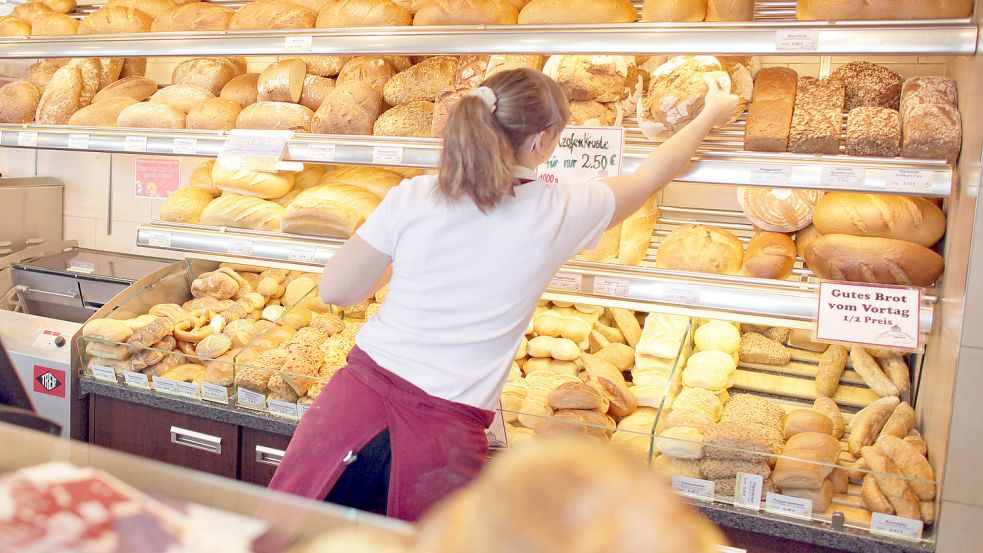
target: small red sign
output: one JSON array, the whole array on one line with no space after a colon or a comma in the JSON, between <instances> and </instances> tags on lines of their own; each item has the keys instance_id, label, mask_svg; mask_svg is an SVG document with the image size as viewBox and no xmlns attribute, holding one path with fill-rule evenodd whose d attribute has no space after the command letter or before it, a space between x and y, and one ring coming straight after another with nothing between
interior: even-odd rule
<instances>
[{"instance_id":1,"label":"small red sign","mask_svg":"<svg viewBox=\"0 0 983 553\"><path fill-rule=\"evenodd\" d=\"M164 198L171 193L177 190L179 186L180 159L169 159L138 157L135 161L135 196L146 198Z\"/></svg>"},{"instance_id":2,"label":"small red sign","mask_svg":"<svg viewBox=\"0 0 983 553\"><path fill-rule=\"evenodd\" d=\"M63 398L65 398L66 371L49 368L39 365L35 365L33 379L33 391L37 393Z\"/></svg>"}]
</instances>

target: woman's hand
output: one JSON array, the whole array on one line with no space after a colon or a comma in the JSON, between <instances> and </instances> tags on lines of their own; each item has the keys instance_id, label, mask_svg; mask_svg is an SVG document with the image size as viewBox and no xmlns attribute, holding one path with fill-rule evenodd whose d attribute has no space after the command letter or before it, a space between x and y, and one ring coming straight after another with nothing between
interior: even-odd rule
<instances>
[{"instance_id":1,"label":"woman's hand","mask_svg":"<svg viewBox=\"0 0 983 553\"><path fill-rule=\"evenodd\" d=\"M721 89L717 80L709 76L705 76L705 80L708 90L705 97L704 108L702 113L711 118L713 126L722 126L727 124L734 118L739 100L737 95L726 93Z\"/></svg>"}]
</instances>

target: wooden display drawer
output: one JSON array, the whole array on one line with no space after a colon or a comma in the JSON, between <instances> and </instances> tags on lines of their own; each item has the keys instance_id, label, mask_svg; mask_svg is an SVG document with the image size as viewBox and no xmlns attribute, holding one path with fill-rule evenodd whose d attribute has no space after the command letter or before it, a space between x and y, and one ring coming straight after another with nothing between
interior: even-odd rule
<instances>
[{"instance_id":1,"label":"wooden display drawer","mask_svg":"<svg viewBox=\"0 0 983 553\"><path fill-rule=\"evenodd\" d=\"M267 486L272 478L291 438L285 435L261 431L246 427L242 427L242 432L240 466L240 480L262 486Z\"/></svg>"},{"instance_id":2,"label":"wooden display drawer","mask_svg":"<svg viewBox=\"0 0 983 553\"><path fill-rule=\"evenodd\" d=\"M239 457L239 426L210 420L93 394L90 412L90 439L93 444L160 461L235 479L238 474L237 465Z\"/></svg>"}]
</instances>

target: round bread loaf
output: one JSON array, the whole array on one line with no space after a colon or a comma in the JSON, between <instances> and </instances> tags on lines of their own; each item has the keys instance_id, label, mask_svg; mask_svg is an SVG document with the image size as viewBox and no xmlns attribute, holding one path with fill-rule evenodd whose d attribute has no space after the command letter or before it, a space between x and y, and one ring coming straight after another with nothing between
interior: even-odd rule
<instances>
[{"instance_id":1,"label":"round bread loaf","mask_svg":"<svg viewBox=\"0 0 983 553\"><path fill-rule=\"evenodd\" d=\"M130 98L137 101L143 101L152 96L158 90L156 82L148 78L142 77L128 77L114 82L105 87L98 92L91 102L95 103L114 98Z\"/></svg>"},{"instance_id":2,"label":"round bread loaf","mask_svg":"<svg viewBox=\"0 0 983 553\"><path fill-rule=\"evenodd\" d=\"M317 111L312 121L312 132L319 134L333 134L372 135L374 122L381 115L383 103L382 97L371 86L359 81L350 81L337 85L326 97Z\"/></svg>"},{"instance_id":3,"label":"round bread loaf","mask_svg":"<svg viewBox=\"0 0 983 553\"><path fill-rule=\"evenodd\" d=\"M32 36L46 36L69 35L76 34L80 23L75 19L65 14L54 12L41 14L35 18L32 24L31 33Z\"/></svg>"},{"instance_id":4,"label":"round bread loaf","mask_svg":"<svg viewBox=\"0 0 983 553\"><path fill-rule=\"evenodd\" d=\"M395 4L389 0L340 0L327 5L318 14L316 26L322 28L345 27L407 26L412 25L413 21L412 16L408 10Z\"/></svg>"},{"instance_id":5,"label":"round bread loaf","mask_svg":"<svg viewBox=\"0 0 983 553\"><path fill-rule=\"evenodd\" d=\"M16 17L10 16L0 16L0 36L27 36L31 35L31 27L28 22Z\"/></svg>"},{"instance_id":6,"label":"round bread loaf","mask_svg":"<svg viewBox=\"0 0 983 553\"><path fill-rule=\"evenodd\" d=\"M705 20L707 15L707 0L644 0L641 22L701 22Z\"/></svg>"},{"instance_id":7,"label":"round bread loaf","mask_svg":"<svg viewBox=\"0 0 983 553\"><path fill-rule=\"evenodd\" d=\"M27 81L15 81L0 88L0 123L16 123L20 124L33 122L41 96L41 92L34 85Z\"/></svg>"},{"instance_id":8,"label":"round bread loaf","mask_svg":"<svg viewBox=\"0 0 983 553\"><path fill-rule=\"evenodd\" d=\"M568 100L595 100L602 103L615 101L625 98L628 94L626 82L630 66L634 66L634 60L627 56L551 56L543 68L543 73L553 79L560 86Z\"/></svg>"},{"instance_id":9,"label":"round bread loaf","mask_svg":"<svg viewBox=\"0 0 983 553\"><path fill-rule=\"evenodd\" d=\"M141 33L149 31L154 18L139 9L117 6L105 6L85 17L79 25L78 34L114 34Z\"/></svg>"},{"instance_id":10,"label":"round bread loaf","mask_svg":"<svg viewBox=\"0 0 983 553\"><path fill-rule=\"evenodd\" d=\"M258 99L258 87L259 73L247 73L238 76L230 80L221 90L220 97L226 99L234 101L244 108L255 103Z\"/></svg>"},{"instance_id":11,"label":"round bread loaf","mask_svg":"<svg viewBox=\"0 0 983 553\"><path fill-rule=\"evenodd\" d=\"M387 103L394 106L419 101L434 102L440 92L453 86L457 63L455 58L447 56L438 56L428 59L398 74L388 81L384 87L383 96Z\"/></svg>"},{"instance_id":12,"label":"round bread loaf","mask_svg":"<svg viewBox=\"0 0 983 553\"><path fill-rule=\"evenodd\" d=\"M432 102L420 101L397 106L383 113L376 121L373 128L373 134L380 136L405 137L431 137L432 129L434 105Z\"/></svg>"},{"instance_id":13,"label":"round bread loaf","mask_svg":"<svg viewBox=\"0 0 983 553\"><path fill-rule=\"evenodd\" d=\"M306 64L300 60L295 58L280 61L270 65L260 74L257 85L258 95L258 101L284 102L297 103L300 99L306 74Z\"/></svg>"},{"instance_id":14,"label":"round bread loaf","mask_svg":"<svg viewBox=\"0 0 983 553\"><path fill-rule=\"evenodd\" d=\"M728 231L710 225L687 225L674 230L664 238L657 251L657 266L661 268L721 274L738 274L741 268L743 259L743 248L741 242Z\"/></svg>"},{"instance_id":15,"label":"round bread loaf","mask_svg":"<svg viewBox=\"0 0 983 553\"><path fill-rule=\"evenodd\" d=\"M311 126L314 112L305 106L283 102L266 102L260 101L243 109L236 120L236 128L245 129L290 130L300 132L311 132Z\"/></svg>"},{"instance_id":16,"label":"round bread loaf","mask_svg":"<svg viewBox=\"0 0 983 553\"><path fill-rule=\"evenodd\" d=\"M210 31L227 30L235 11L228 7L205 2L196 2L175 7L157 16L151 27L151 32Z\"/></svg>"},{"instance_id":17,"label":"round bread loaf","mask_svg":"<svg viewBox=\"0 0 983 553\"><path fill-rule=\"evenodd\" d=\"M647 95L639 99L637 114L641 130L650 139L663 140L674 134L698 116L702 111L707 90L706 77L714 78L724 92L731 92L732 86L730 78L717 58L706 56L676 56L661 66L652 74Z\"/></svg>"},{"instance_id":18,"label":"round bread loaf","mask_svg":"<svg viewBox=\"0 0 983 553\"><path fill-rule=\"evenodd\" d=\"M197 130L230 130L235 128L237 118L242 109L240 105L234 101L222 98L214 97L200 102L189 111L186 120L186 128Z\"/></svg>"},{"instance_id":19,"label":"round bread loaf","mask_svg":"<svg viewBox=\"0 0 983 553\"><path fill-rule=\"evenodd\" d=\"M503 25L516 24L518 19L518 11L514 5L507 0L431 0L420 7L413 19L413 25L420 26L463 25Z\"/></svg>"},{"instance_id":20,"label":"round bread loaf","mask_svg":"<svg viewBox=\"0 0 983 553\"><path fill-rule=\"evenodd\" d=\"M146 128L179 129L185 128L185 121L186 117L184 112L167 104L151 102L141 102L127 107L121 111L117 120L117 127Z\"/></svg>"},{"instance_id":21,"label":"round bread loaf","mask_svg":"<svg viewBox=\"0 0 983 553\"><path fill-rule=\"evenodd\" d=\"M722 321L711 321L699 326L694 333L694 343L699 351L719 351L731 355L737 352L740 348L741 338L740 331L732 324Z\"/></svg>"},{"instance_id":22,"label":"round bread loaf","mask_svg":"<svg viewBox=\"0 0 983 553\"><path fill-rule=\"evenodd\" d=\"M234 30L296 29L308 29L314 27L317 19L316 14L305 8L284 0L258 0L248 3L238 9L230 21L229 29Z\"/></svg>"},{"instance_id":23,"label":"round bread loaf","mask_svg":"<svg viewBox=\"0 0 983 553\"><path fill-rule=\"evenodd\" d=\"M194 224L199 223L201 213L204 209L214 198L206 189L185 187L177 190L168 195L160 208L160 219L164 221Z\"/></svg>"},{"instance_id":24,"label":"round bread loaf","mask_svg":"<svg viewBox=\"0 0 983 553\"><path fill-rule=\"evenodd\" d=\"M849 111L859 107L881 107L895 110L899 110L903 80L901 76L884 67L864 61L849 63L833 71L831 78L840 80L844 83L846 95L845 110Z\"/></svg>"},{"instance_id":25,"label":"round bread loaf","mask_svg":"<svg viewBox=\"0 0 983 553\"><path fill-rule=\"evenodd\" d=\"M150 97L149 101L153 103L165 104L175 108L186 114L197 105L214 96L211 92L202 88L196 86L185 84L175 84L163 88L159 90Z\"/></svg>"},{"instance_id":26,"label":"round bread loaf","mask_svg":"<svg viewBox=\"0 0 983 553\"><path fill-rule=\"evenodd\" d=\"M105 4L108 6L117 6L138 9L153 18L156 18L178 6L171 0L110 0Z\"/></svg>"},{"instance_id":27,"label":"round bread loaf","mask_svg":"<svg viewBox=\"0 0 983 553\"><path fill-rule=\"evenodd\" d=\"M56 13L52 8L43 3L34 2L36 3L27 3L15 6L11 12L11 16L19 18L25 21L33 27L36 19L38 17L45 14Z\"/></svg>"},{"instance_id":28,"label":"round bread loaf","mask_svg":"<svg viewBox=\"0 0 983 553\"><path fill-rule=\"evenodd\" d=\"M41 3L46 5L57 13L68 14L72 13L76 9L77 5L76 0L27 0L26 4L30 4Z\"/></svg>"},{"instance_id":29,"label":"round bread loaf","mask_svg":"<svg viewBox=\"0 0 983 553\"><path fill-rule=\"evenodd\" d=\"M69 119L68 124L78 126L107 127L116 127L119 116L123 110L130 106L139 103L135 99L124 97L114 97L90 104L91 105L82 108L73 114Z\"/></svg>"},{"instance_id":30,"label":"round bread loaf","mask_svg":"<svg viewBox=\"0 0 983 553\"><path fill-rule=\"evenodd\" d=\"M738 199L742 209L752 224L766 231L788 233L797 231L812 224L815 207L822 195L820 191L775 188L742 187L738 189Z\"/></svg>"},{"instance_id":31,"label":"round bread loaf","mask_svg":"<svg viewBox=\"0 0 983 553\"><path fill-rule=\"evenodd\" d=\"M35 121L40 124L65 125L71 116L82 107L80 99L83 89L82 71L77 67L67 65L58 69L53 75L43 93L38 104Z\"/></svg>"},{"instance_id":32,"label":"round bread loaf","mask_svg":"<svg viewBox=\"0 0 983 553\"><path fill-rule=\"evenodd\" d=\"M532 0L523 7L518 17L518 24L587 24L610 23L630 23L636 21L637 11L629 0Z\"/></svg>"},{"instance_id":33,"label":"round bread loaf","mask_svg":"<svg viewBox=\"0 0 983 553\"><path fill-rule=\"evenodd\" d=\"M593 100L575 100L569 102L571 111L571 124L575 125L598 126L619 126L622 120L623 112L619 103L615 102L603 103Z\"/></svg>"},{"instance_id":34,"label":"round bread loaf","mask_svg":"<svg viewBox=\"0 0 983 553\"><path fill-rule=\"evenodd\" d=\"M59 66L46 60L42 60L31 65L26 70L23 79L31 83L37 88L39 92L43 93L46 88L48 83L54 74L59 68Z\"/></svg>"},{"instance_id":35,"label":"round bread loaf","mask_svg":"<svg viewBox=\"0 0 983 553\"><path fill-rule=\"evenodd\" d=\"M222 57L212 58L190 58L177 65L172 74L172 85L192 85L209 91L216 96L220 94L223 87L237 75L237 69L231 60Z\"/></svg>"},{"instance_id":36,"label":"round bread loaf","mask_svg":"<svg viewBox=\"0 0 983 553\"><path fill-rule=\"evenodd\" d=\"M320 107L324 100L335 87L336 83L333 79L307 74L304 79L303 87L299 103L304 106L316 112Z\"/></svg>"},{"instance_id":37,"label":"round bread loaf","mask_svg":"<svg viewBox=\"0 0 983 553\"><path fill-rule=\"evenodd\" d=\"M119 77L124 78L132 76L145 76L146 72L147 58L125 58Z\"/></svg>"},{"instance_id":38,"label":"round bread loaf","mask_svg":"<svg viewBox=\"0 0 983 553\"><path fill-rule=\"evenodd\" d=\"M338 75L337 80L339 84L350 80L361 81L371 86L381 94L383 93L385 86L397 73L394 67L384 58L372 56L360 56L352 59L344 66Z\"/></svg>"}]
</instances>

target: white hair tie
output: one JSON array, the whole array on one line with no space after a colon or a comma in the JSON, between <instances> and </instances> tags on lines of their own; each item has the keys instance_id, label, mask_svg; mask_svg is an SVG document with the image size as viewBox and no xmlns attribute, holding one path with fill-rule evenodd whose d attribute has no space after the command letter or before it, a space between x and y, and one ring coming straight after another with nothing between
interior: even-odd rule
<instances>
[{"instance_id":1,"label":"white hair tie","mask_svg":"<svg viewBox=\"0 0 983 553\"><path fill-rule=\"evenodd\" d=\"M473 96L479 98L484 103L491 113L495 112L497 105L497 97L494 91L490 88L485 86L481 86L468 93L467 96Z\"/></svg>"}]
</instances>

